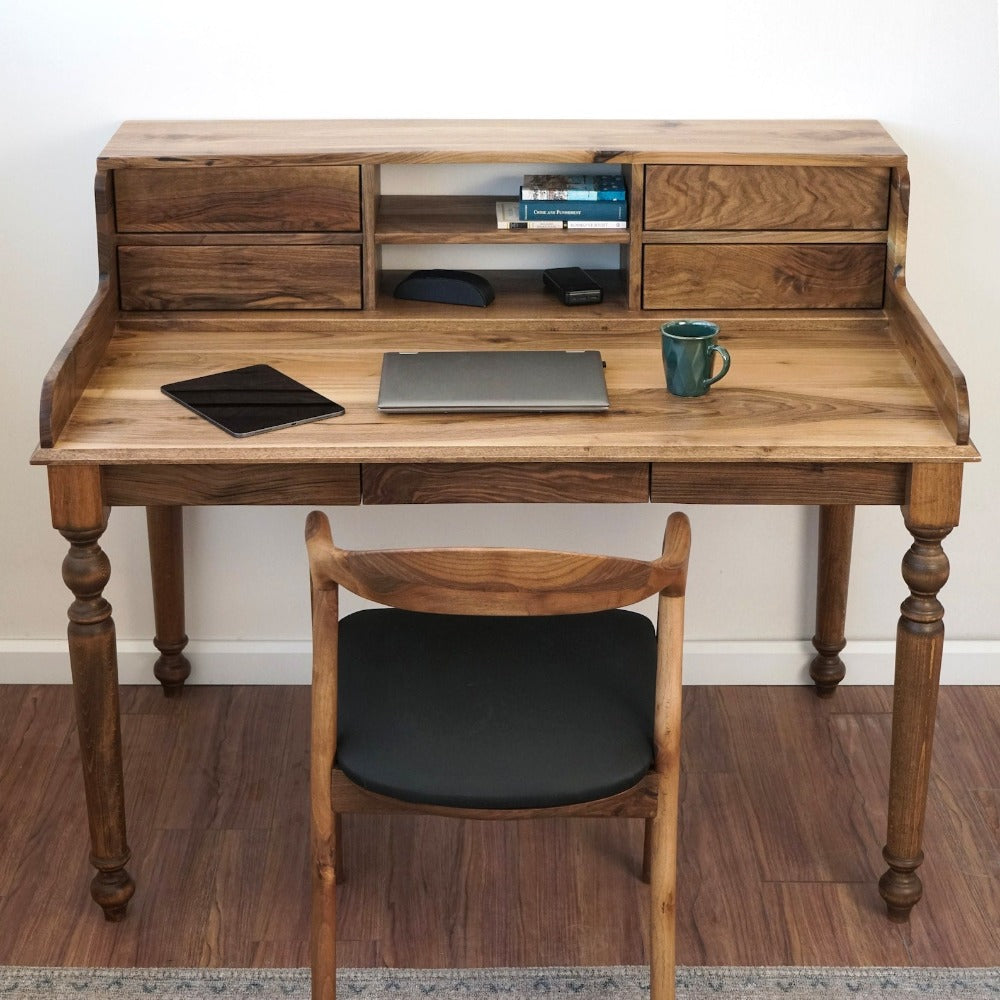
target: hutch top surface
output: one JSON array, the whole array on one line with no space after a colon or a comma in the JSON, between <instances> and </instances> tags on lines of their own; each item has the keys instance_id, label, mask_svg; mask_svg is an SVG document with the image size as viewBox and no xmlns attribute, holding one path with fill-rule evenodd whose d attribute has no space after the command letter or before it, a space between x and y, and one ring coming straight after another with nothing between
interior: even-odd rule
<instances>
[{"instance_id":1,"label":"hutch top surface","mask_svg":"<svg viewBox=\"0 0 1000 1000\"><path fill-rule=\"evenodd\" d=\"M540 120L375 120L205 121L125 121L101 153L98 164L106 169L125 165L168 166L184 162L230 162L271 157L282 161L307 159L314 162L513 161L538 158L560 162L625 162L655 154L671 160L690 162L780 162L789 157L801 162L861 162L897 165L905 162L904 154L878 122L861 120L800 121Z\"/></svg>"}]
</instances>

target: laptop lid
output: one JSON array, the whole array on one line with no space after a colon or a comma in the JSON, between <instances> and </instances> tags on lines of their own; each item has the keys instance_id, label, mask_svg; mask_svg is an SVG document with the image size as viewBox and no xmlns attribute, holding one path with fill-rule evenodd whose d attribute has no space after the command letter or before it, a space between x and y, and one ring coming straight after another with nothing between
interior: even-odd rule
<instances>
[{"instance_id":1,"label":"laptop lid","mask_svg":"<svg viewBox=\"0 0 1000 1000\"><path fill-rule=\"evenodd\" d=\"M446 351L386 352L383 357L378 407L382 412L515 412L606 411L609 406L602 359L599 351Z\"/></svg>"}]
</instances>

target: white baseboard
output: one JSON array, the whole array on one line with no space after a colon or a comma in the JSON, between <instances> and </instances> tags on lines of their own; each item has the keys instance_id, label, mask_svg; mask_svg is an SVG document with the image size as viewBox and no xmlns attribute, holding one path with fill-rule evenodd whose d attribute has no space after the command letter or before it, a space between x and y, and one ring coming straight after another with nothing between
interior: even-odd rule
<instances>
[{"instance_id":1,"label":"white baseboard","mask_svg":"<svg viewBox=\"0 0 1000 1000\"><path fill-rule=\"evenodd\" d=\"M692 685L794 685L808 683L808 665L815 653L810 643L795 641L692 641L685 644L685 682ZM191 641L186 652L193 666L189 684L308 684L310 676L310 645L308 641L253 641ZM71 681L65 641L56 640L0 640L0 683L60 684ZM991 685L1000 683L1000 641L954 640L945 643L941 683L957 685ZM850 642L842 655L847 666L846 684L891 684L894 670L894 643L886 641ZM151 669L157 655L150 642L119 641L119 677L122 684L155 683Z\"/></svg>"}]
</instances>

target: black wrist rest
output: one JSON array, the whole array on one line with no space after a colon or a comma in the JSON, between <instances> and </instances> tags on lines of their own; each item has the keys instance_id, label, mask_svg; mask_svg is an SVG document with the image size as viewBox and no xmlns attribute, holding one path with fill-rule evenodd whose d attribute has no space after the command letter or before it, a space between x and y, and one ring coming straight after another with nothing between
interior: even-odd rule
<instances>
[{"instance_id":1,"label":"black wrist rest","mask_svg":"<svg viewBox=\"0 0 1000 1000\"><path fill-rule=\"evenodd\" d=\"M494 299L494 291L489 282L481 276L467 271L439 269L413 271L397 285L393 293L396 298L481 307L487 307Z\"/></svg>"}]
</instances>

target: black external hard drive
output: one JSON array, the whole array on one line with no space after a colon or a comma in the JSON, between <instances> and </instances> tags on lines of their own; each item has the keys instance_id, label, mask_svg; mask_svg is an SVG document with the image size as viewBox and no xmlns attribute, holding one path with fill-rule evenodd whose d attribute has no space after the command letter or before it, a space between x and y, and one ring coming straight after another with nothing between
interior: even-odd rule
<instances>
[{"instance_id":1,"label":"black external hard drive","mask_svg":"<svg viewBox=\"0 0 1000 1000\"><path fill-rule=\"evenodd\" d=\"M543 270L543 281L546 288L559 296L566 305L598 304L602 301L603 293L597 282L584 269L577 267L564 267Z\"/></svg>"}]
</instances>

